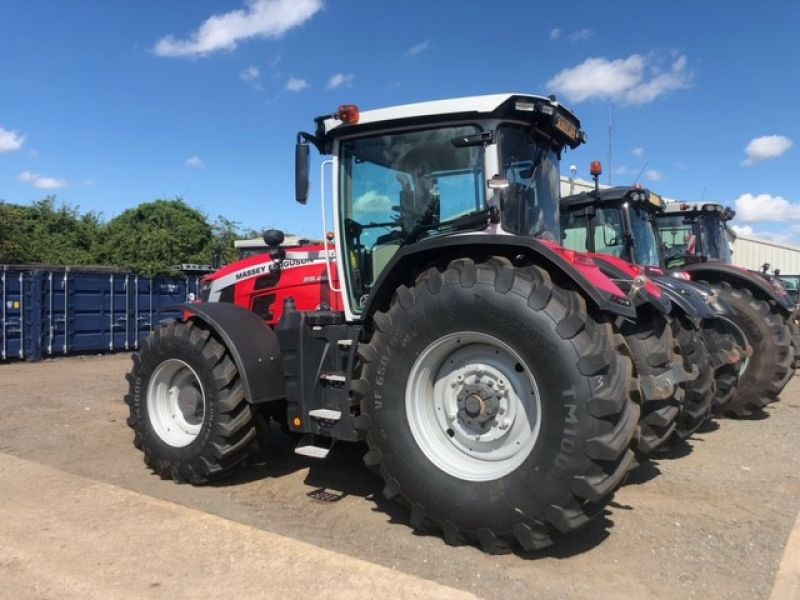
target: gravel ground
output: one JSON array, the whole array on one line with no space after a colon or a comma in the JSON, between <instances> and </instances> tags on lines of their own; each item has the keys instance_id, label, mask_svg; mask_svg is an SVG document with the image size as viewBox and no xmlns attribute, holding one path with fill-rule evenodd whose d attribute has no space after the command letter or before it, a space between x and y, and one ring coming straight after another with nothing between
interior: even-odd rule
<instances>
[{"instance_id":1,"label":"gravel ground","mask_svg":"<svg viewBox=\"0 0 800 600\"><path fill-rule=\"evenodd\" d=\"M218 485L195 488L158 479L145 468L140 453L134 449L122 399L130 359L126 354L0 365L0 451L51 467L161 498L490 598L529 597L548 599L577 597L730 598L767 598L788 536L800 506L800 377L792 381L764 420L714 422L673 452L637 467L604 516L586 530L545 551L528 555L488 556L471 547L448 547L438 537L415 534L407 525L405 509L382 500L380 483L360 462L363 446L339 444L325 462L295 456L285 445L275 444L263 461L244 470L236 479Z\"/></svg>"}]
</instances>

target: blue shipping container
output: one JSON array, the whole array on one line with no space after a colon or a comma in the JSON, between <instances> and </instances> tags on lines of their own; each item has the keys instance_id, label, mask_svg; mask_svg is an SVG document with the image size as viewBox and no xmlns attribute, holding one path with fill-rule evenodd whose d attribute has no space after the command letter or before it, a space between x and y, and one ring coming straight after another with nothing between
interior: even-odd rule
<instances>
[{"instance_id":1,"label":"blue shipping container","mask_svg":"<svg viewBox=\"0 0 800 600\"><path fill-rule=\"evenodd\" d=\"M146 278L131 273L69 268L46 270L29 267L6 266L0 268L0 298L2 305L0 328L0 360L17 359L38 360L45 356L136 349L141 341L160 321L179 316L178 312L166 310L169 306L182 303L199 292L199 276Z\"/></svg>"}]
</instances>

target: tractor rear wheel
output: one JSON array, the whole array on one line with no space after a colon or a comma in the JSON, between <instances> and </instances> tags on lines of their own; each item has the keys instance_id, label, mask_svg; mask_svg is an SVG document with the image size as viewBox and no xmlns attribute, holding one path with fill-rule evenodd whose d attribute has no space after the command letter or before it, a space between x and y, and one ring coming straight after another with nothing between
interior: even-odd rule
<instances>
[{"instance_id":1,"label":"tractor rear wheel","mask_svg":"<svg viewBox=\"0 0 800 600\"><path fill-rule=\"evenodd\" d=\"M710 360L709 353L700 331L696 329L682 317L677 317L672 320L673 333L678 345L678 351L683 361L684 369L691 370L695 365L698 370L697 378L687 381L684 385L685 395L680 415L678 417L674 439L678 441L685 440L705 423L710 416L712 404L716 393L716 384L714 376L714 369L710 367Z\"/></svg>"},{"instance_id":2,"label":"tractor rear wheel","mask_svg":"<svg viewBox=\"0 0 800 600\"><path fill-rule=\"evenodd\" d=\"M726 326L726 322L718 318L706 319L702 322L700 331L709 353L711 367L713 368L716 385L716 390L712 405L712 412L717 413L731 400L735 393L738 382L740 365L747 357L747 348L740 346L732 332Z\"/></svg>"},{"instance_id":3,"label":"tractor rear wheel","mask_svg":"<svg viewBox=\"0 0 800 600\"><path fill-rule=\"evenodd\" d=\"M124 399L130 411L127 423L134 431L134 445L144 453L144 462L159 476L181 482L200 484L228 474L247 459L256 437L253 412L246 399L237 368L223 344L207 330L191 321L185 322L173 321L159 327L144 340L140 350L133 355L133 368L128 374L129 392Z\"/></svg>"},{"instance_id":4,"label":"tractor rear wheel","mask_svg":"<svg viewBox=\"0 0 800 600\"><path fill-rule=\"evenodd\" d=\"M640 410L627 396L632 367L628 358L614 350L611 325L588 312L581 295L554 284L546 271L534 266L516 267L506 258L494 257L477 264L470 259L453 260L445 269L429 268L410 287L400 286L387 311L375 313L371 341L360 346L361 373L352 390L361 396L361 420L369 447L364 462L377 470L385 480L384 497L399 497L410 507L412 527L439 530L448 544L478 543L485 552L504 553L517 544L527 551L549 546L553 531L570 532L600 513L634 462L631 446Z\"/></svg>"},{"instance_id":5,"label":"tractor rear wheel","mask_svg":"<svg viewBox=\"0 0 800 600\"><path fill-rule=\"evenodd\" d=\"M739 381L734 397L717 411L725 416L746 417L758 413L770 402L775 401L793 374L794 353L792 347L792 335L777 308L762 300L756 299L749 290L733 287L725 282L712 286L722 299L734 308L735 314L720 316L737 339L738 344L745 347L749 344L752 348L752 355L742 361L739 371Z\"/></svg>"},{"instance_id":6,"label":"tractor rear wheel","mask_svg":"<svg viewBox=\"0 0 800 600\"><path fill-rule=\"evenodd\" d=\"M686 379L682 366L673 364L672 348L673 338L669 325L664 317L658 314L641 315L635 322L626 322L621 329L625 342L629 347L639 385L641 414L640 421L640 431L637 448L638 452L644 455L651 454L666 443L671 437L676 428L676 421L680 412L684 391L677 383ZM676 367L681 373L675 373Z\"/></svg>"}]
</instances>

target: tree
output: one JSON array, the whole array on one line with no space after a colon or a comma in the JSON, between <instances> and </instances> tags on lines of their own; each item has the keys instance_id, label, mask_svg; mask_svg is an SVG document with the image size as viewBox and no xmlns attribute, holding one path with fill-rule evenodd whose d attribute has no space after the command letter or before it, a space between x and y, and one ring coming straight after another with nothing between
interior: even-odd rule
<instances>
[{"instance_id":1,"label":"tree","mask_svg":"<svg viewBox=\"0 0 800 600\"><path fill-rule=\"evenodd\" d=\"M257 231L247 228L243 228L241 223L227 219L221 215L219 215L212 226L213 236L212 246L209 255L215 257L217 264L229 264L237 259L234 243L236 240L260 237L261 234Z\"/></svg>"},{"instance_id":2,"label":"tree","mask_svg":"<svg viewBox=\"0 0 800 600\"><path fill-rule=\"evenodd\" d=\"M172 273L176 265L182 263L208 263L211 257L208 250L212 247L213 232L204 215L199 211L189 206L182 199L166 200L161 199L153 202L141 204L135 208L127 210L109 222L106 228L101 256L104 263L126 268L147 276Z\"/></svg>"},{"instance_id":3,"label":"tree","mask_svg":"<svg viewBox=\"0 0 800 600\"><path fill-rule=\"evenodd\" d=\"M57 208L54 196L49 196L28 206L0 203L0 263L39 263L59 265L76 264L96 264L96 253L102 226L99 214L91 212L81 215L78 208L63 204Z\"/></svg>"}]
</instances>

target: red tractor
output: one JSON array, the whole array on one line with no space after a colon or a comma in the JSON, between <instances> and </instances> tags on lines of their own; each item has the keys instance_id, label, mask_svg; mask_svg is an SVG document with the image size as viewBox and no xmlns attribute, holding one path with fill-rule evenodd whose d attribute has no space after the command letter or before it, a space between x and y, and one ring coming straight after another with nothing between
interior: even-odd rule
<instances>
[{"instance_id":1,"label":"red tractor","mask_svg":"<svg viewBox=\"0 0 800 600\"><path fill-rule=\"evenodd\" d=\"M271 419L302 436L296 452L324 459L334 441L367 441L364 461L385 480L384 496L401 499L409 508L411 526L439 531L448 543L476 543L489 552L504 552L516 545L528 550L547 547L555 534L572 532L600 513L633 464L640 408L634 401L631 359L615 328L635 317L641 286L622 289L585 256L559 247L558 187L560 154L585 140L578 119L552 97L500 94L406 105L365 112L350 104L317 119L314 133L299 132L296 153L297 201L307 203L310 146L331 158L322 162L322 214L332 202L335 235L316 246L283 247L281 232L266 232L269 254L235 263L208 279L200 303L182 305L184 318L161 325L134 356L127 402L136 443L149 467L161 476L200 484L225 475L244 463L256 447L260 425Z\"/></svg>"}]
</instances>

